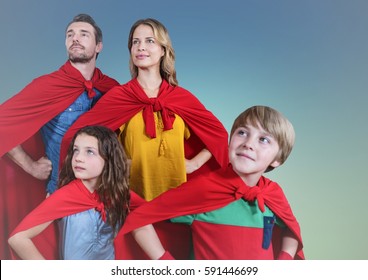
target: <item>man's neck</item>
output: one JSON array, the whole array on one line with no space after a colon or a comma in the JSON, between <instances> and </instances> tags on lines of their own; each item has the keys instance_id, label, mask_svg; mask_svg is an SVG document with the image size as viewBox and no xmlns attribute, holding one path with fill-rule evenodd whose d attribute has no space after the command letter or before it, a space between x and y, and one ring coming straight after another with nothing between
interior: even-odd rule
<instances>
[{"instance_id":1,"label":"man's neck","mask_svg":"<svg viewBox=\"0 0 368 280\"><path fill-rule=\"evenodd\" d=\"M95 60L91 60L90 62L86 63L75 63L71 62L71 65L77 69L82 75L86 80L91 80L93 76L95 68L96 68L96 64Z\"/></svg>"}]
</instances>

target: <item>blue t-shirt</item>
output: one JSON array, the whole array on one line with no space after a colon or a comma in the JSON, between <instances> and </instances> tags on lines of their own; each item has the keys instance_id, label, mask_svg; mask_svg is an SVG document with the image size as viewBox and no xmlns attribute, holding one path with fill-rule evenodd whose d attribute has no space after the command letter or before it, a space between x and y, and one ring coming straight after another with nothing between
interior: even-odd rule
<instances>
[{"instance_id":1,"label":"blue t-shirt","mask_svg":"<svg viewBox=\"0 0 368 280\"><path fill-rule=\"evenodd\" d=\"M85 211L64 217L59 221L60 243L60 247L61 259L68 260L111 260L115 258L114 247L113 243L114 237L114 233L112 227L102 220L100 212L94 209L90 209Z\"/></svg>"},{"instance_id":2,"label":"blue t-shirt","mask_svg":"<svg viewBox=\"0 0 368 280\"><path fill-rule=\"evenodd\" d=\"M61 142L64 135L71 125L84 113L90 110L102 95L98 90L94 89L96 96L90 99L86 91L81 94L68 108L56 116L48 122L41 128L41 132L43 140L45 147L45 152L48 158L52 163L52 171L47 183L46 192L51 194L57 189L58 177L58 172Z\"/></svg>"}]
</instances>

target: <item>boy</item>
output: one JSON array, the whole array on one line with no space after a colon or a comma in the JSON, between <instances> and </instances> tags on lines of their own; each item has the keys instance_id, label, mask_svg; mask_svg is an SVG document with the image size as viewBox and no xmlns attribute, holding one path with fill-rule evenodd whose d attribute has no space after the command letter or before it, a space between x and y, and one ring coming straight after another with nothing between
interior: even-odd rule
<instances>
[{"instance_id":1,"label":"boy","mask_svg":"<svg viewBox=\"0 0 368 280\"><path fill-rule=\"evenodd\" d=\"M143 225L172 218L171 222L178 222L190 224L192 231L194 259L304 259L300 229L284 194L279 185L263 177L263 173L270 171L284 163L292 150L295 137L294 129L289 121L277 111L269 107L263 106L254 106L241 113L234 122L231 132L229 147L229 155L230 165L225 169L209 173L182 184L179 188L168 191L152 201L138 208L129 215L124 226L115 241L117 247L121 239L119 236Z\"/></svg>"}]
</instances>

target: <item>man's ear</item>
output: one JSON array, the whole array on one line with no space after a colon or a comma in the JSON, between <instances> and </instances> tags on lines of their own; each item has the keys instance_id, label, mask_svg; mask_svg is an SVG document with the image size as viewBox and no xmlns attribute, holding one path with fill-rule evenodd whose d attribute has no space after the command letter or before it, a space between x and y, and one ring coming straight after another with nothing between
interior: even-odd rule
<instances>
[{"instance_id":1,"label":"man's ear","mask_svg":"<svg viewBox=\"0 0 368 280\"><path fill-rule=\"evenodd\" d=\"M102 42L98 42L100 43L97 43L96 48L96 52L99 53L100 53L103 47L103 43Z\"/></svg>"}]
</instances>

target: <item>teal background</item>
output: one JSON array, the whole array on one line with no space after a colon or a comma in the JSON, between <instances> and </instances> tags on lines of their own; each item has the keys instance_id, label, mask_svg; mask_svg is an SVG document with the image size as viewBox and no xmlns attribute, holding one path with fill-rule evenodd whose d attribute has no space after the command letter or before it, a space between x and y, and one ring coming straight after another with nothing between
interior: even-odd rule
<instances>
[{"instance_id":1,"label":"teal background","mask_svg":"<svg viewBox=\"0 0 368 280\"><path fill-rule=\"evenodd\" d=\"M119 0L61 0L57 1L41 0L0 0L0 103L11 97L37 76L56 70L66 61L66 52L64 44L64 33L67 23L78 13L90 13L104 31L104 48L96 64L107 74L123 83L129 80L127 38L130 27L138 18L153 17L164 23L169 30L177 56L176 63L179 84L194 93L224 124L229 131L235 117L246 108L258 104L272 106L288 117L295 127L297 137L294 149L286 164L266 175L282 185L301 227L307 259L368 259L367 222L365 205L368 195L366 173L368 131L367 127L368 43L368 0L313 0L307 1L285 0L238 0L214 1L188 0L184 1L152 0L129 1Z\"/></svg>"}]
</instances>

